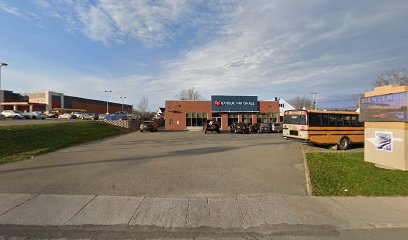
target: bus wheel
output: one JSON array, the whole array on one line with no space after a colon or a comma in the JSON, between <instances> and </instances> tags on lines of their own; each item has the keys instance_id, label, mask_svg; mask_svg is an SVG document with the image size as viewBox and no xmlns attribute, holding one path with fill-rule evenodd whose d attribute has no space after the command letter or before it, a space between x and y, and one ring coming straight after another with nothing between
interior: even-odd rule
<instances>
[{"instance_id":1,"label":"bus wheel","mask_svg":"<svg viewBox=\"0 0 408 240\"><path fill-rule=\"evenodd\" d=\"M340 141L338 145L338 149L341 150L347 150L350 144L349 139L347 137L343 137Z\"/></svg>"}]
</instances>

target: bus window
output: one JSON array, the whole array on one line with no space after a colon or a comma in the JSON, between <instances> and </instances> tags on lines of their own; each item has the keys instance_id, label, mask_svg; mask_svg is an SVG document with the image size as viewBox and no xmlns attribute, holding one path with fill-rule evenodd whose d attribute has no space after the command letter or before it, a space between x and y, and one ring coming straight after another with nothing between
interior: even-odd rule
<instances>
[{"instance_id":1,"label":"bus window","mask_svg":"<svg viewBox=\"0 0 408 240\"><path fill-rule=\"evenodd\" d=\"M351 118L351 125L354 126L358 126L358 119L357 115L352 115Z\"/></svg>"},{"instance_id":2,"label":"bus window","mask_svg":"<svg viewBox=\"0 0 408 240\"><path fill-rule=\"evenodd\" d=\"M322 114L316 113L310 113L309 116L309 125L312 126L321 126L322 124Z\"/></svg>"},{"instance_id":3,"label":"bus window","mask_svg":"<svg viewBox=\"0 0 408 240\"><path fill-rule=\"evenodd\" d=\"M284 118L284 123L288 124L305 125L306 125L306 115L286 115Z\"/></svg>"},{"instance_id":4,"label":"bus window","mask_svg":"<svg viewBox=\"0 0 408 240\"><path fill-rule=\"evenodd\" d=\"M351 116L349 115L344 115L344 125L347 126L351 126Z\"/></svg>"},{"instance_id":5,"label":"bus window","mask_svg":"<svg viewBox=\"0 0 408 240\"><path fill-rule=\"evenodd\" d=\"M328 114L322 114L322 125L325 126L329 125L329 118Z\"/></svg>"},{"instance_id":6,"label":"bus window","mask_svg":"<svg viewBox=\"0 0 408 240\"><path fill-rule=\"evenodd\" d=\"M337 121L336 125L339 126L344 126L344 120L343 116L345 115L339 114L337 116Z\"/></svg>"},{"instance_id":7,"label":"bus window","mask_svg":"<svg viewBox=\"0 0 408 240\"><path fill-rule=\"evenodd\" d=\"M329 126L336 126L336 115L332 114L329 114Z\"/></svg>"}]
</instances>

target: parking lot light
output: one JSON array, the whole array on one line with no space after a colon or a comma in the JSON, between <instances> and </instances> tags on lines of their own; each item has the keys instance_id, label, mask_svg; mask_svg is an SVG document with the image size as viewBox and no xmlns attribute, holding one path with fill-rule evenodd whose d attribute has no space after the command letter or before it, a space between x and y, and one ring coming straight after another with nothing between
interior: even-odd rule
<instances>
[{"instance_id":1,"label":"parking lot light","mask_svg":"<svg viewBox=\"0 0 408 240\"><path fill-rule=\"evenodd\" d=\"M123 100L127 98L125 97L120 96L122 97L120 97L122 101L122 113L124 110L124 101L126 100Z\"/></svg>"},{"instance_id":2,"label":"parking lot light","mask_svg":"<svg viewBox=\"0 0 408 240\"><path fill-rule=\"evenodd\" d=\"M103 92L107 93L107 110L106 114L109 114L109 94L113 92L110 90L106 90Z\"/></svg>"}]
</instances>

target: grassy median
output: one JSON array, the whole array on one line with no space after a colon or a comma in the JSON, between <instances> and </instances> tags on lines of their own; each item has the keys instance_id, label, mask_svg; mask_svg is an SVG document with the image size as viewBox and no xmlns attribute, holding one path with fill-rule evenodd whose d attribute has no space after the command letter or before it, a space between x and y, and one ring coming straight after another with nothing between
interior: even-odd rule
<instances>
[{"instance_id":1,"label":"grassy median","mask_svg":"<svg viewBox=\"0 0 408 240\"><path fill-rule=\"evenodd\" d=\"M364 153L308 153L307 156L313 190L313 195L320 196L408 196L408 172L396 170L389 170L376 167L371 163L364 162Z\"/></svg>"},{"instance_id":2,"label":"grassy median","mask_svg":"<svg viewBox=\"0 0 408 240\"><path fill-rule=\"evenodd\" d=\"M96 140L129 132L129 130L120 128L100 122L92 121L83 122L47 124L16 126L10 126L0 127L0 164L8 162L20 161L30 157L42 154L78 144Z\"/></svg>"}]
</instances>

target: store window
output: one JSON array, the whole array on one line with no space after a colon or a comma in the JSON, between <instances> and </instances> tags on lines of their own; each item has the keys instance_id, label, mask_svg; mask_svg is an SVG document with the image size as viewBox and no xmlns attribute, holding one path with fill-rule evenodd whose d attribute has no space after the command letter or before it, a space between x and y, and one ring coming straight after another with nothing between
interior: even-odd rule
<instances>
[{"instance_id":1,"label":"store window","mask_svg":"<svg viewBox=\"0 0 408 240\"><path fill-rule=\"evenodd\" d=\"M262 114L261 113L257 114L257 122L260 123L272 123L277 122L277 114L275 113L266 113Z\"/></svg>"},{"instance_id":2,"label":"store window","mask_svg":"<svg viewBox=\"0 0 408 240\"><path fill-rule=\"evenodd\" d=\"M243 113L243 122L250 124L252 124L252 113Z\"/></svg>"},{"instance_id":3,"label":"store window","mask_svg":"<svg viewBox=\"0 0 408 240\"><path fill-rule=\"evenodd\" d=\"M238 122L238 114L236 113L229 113L228 116L228 126L232 125L234 122Z\"/></svg>"},{"instance_id":4,"label":"store window","mask_svg":"<svg viewBox=\"0 0 408 240\"><path fill-rule=\"evenodd\" d=\"M194 126L203 126L207 119L207 113L186 113L186 125L187 127Z\"/></svg>"}]
</instances>

